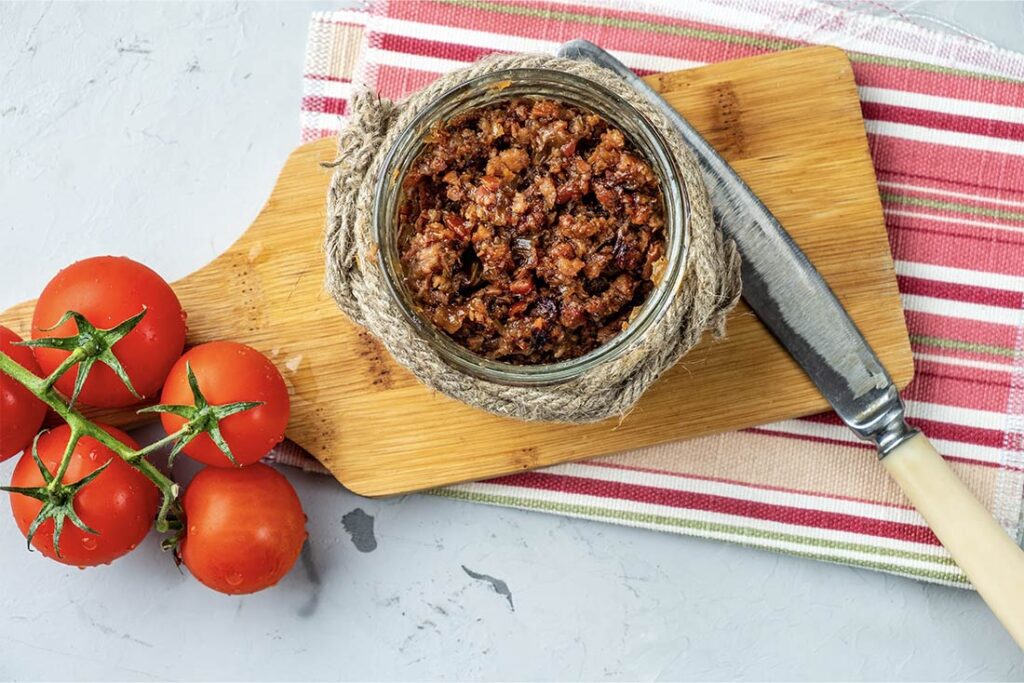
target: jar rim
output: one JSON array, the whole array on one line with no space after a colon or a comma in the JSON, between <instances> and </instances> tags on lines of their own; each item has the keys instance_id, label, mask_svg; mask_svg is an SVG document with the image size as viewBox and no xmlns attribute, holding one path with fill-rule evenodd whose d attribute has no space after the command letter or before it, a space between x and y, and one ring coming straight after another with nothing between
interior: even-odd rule
<instances>
[{"instance_id":1,"label":"jar rim","mask_svg":"<svg viewBox=\"0 0 1024 683\"><path fill-rule=\"evenodd\" d=\"M618 359L642 341L645 332L664 316L683 284L689 250L691 208L684 181L676 159L656 125L629 102L605 86L577 74L548 68L512 67L476 76L448 89L414 115L404 129L399 132L383 158L375 185L372 209L372 235L388 292L405 319L448 365L483 380L514 386L545 385L570 381L595 366ZM606 342L576 358L545 364L515 364L492 360L476 354L450 338L416 311L398 263L395 212L401 196L401 186L412 162L424 145L423 137L436 123L465 111L517 98L546 98L568 103L596 113L625 133L659 177L666 228L666 264L659 281L641 305L635 308L625 329Z\"/></svg>"}]
</instances>

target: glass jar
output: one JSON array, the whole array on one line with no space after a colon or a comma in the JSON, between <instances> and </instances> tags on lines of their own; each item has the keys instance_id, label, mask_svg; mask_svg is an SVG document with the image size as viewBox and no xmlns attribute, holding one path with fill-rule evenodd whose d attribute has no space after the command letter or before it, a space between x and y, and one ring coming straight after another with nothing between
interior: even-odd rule
<instances>
[{"instance_id":1,"label":"glass jar","mask_svg":"<svg viewBox=\"0 0 1024 683\"><path fill-rule=\"evenodd\" d=\"M396 300L406 319L448 365L481 379L507 385L548 385L570 381L588 370L621 357L643 340L645 334L664 314L682 286L690 236L690 206L677 163L660 132L637 109L607 88L577 75L549 69L517 68L496 71L471 79L441 94L435 101L420 111L386 153L376 185L373 207L373 235L390 296ZM517 98L550 98L594 112L619 129L642 154L660 180L664 205L666 252L662 276L642 306L633 312L627 329L585 355L551 364L517 365L484 358L463 347L418 314L405 282L399 256L396 215L402 199L402 180L424 146L424 138L434 125L462 112Z\"/></svg>"}]
</instances>

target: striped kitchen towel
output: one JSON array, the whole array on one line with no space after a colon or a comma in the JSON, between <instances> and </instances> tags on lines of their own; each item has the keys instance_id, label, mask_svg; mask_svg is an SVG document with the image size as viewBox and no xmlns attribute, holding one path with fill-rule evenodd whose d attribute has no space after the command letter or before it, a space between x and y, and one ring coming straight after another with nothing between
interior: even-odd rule
<instances>
[{"instance_id":1,"label":"striped kitchen towel","mask_svg":"<svg viewBox=\"0 0 1024 683\"><path fill-rule=\"evenodd\" d=\"M915 356L917 377L905 393L912 422L924 428L949 462L1015 538L1021 539L1024 483L1024 56L964 38L932 32L908 23L805 0L749 0L668 2L608 0L583 5L557 2L462 0L426 0L418 2L370 2L365 10L317 14L311 22L301 115L303 141L335 134L342 125L353 87L365 86L388 98L400 98L445 73L493 51L550 51L568 39L583 37L609 49L638 73L664 71L813 44L830 44L846 49L854 65ZM918 515L878 467L872 450L859 443L834 415L827 414L434 491L438 495L712 538L960 586L967 582ZM277 459L303 465L302 455L281 451Z\"/></svg>"}]
</instances>

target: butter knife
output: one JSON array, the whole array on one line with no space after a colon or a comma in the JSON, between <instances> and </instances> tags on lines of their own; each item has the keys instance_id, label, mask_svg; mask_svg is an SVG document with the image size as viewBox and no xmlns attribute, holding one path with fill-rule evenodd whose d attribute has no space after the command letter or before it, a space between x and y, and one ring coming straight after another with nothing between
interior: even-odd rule
<instances>
[{"instance_id":1,"label":"butter knife","mask_svg":"<svg viewBox=\"0 0 1024 683\"><path fill-rule=\"evenodd\" d=\"M562 44L558 56L592 62L616 73L642 94L676 126L699 161L718 223L727 237L734 240L742 256L743 298L808 375L844 422L861 438L876 444L881 464L893 477L1020 647L1024 648L1024 553L956 475L921 432L905 423L903 403L892 379L826 282L779 222L714 148L673 108L657 92L606 51L583 39Z\"/></svg>"}]
</instances>

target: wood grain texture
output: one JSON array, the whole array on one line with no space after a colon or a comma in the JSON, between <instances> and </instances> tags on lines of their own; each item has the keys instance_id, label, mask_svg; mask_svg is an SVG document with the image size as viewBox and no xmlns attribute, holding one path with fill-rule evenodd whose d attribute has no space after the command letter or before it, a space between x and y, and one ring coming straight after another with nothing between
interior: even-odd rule
<instances>
[{"instance_id":1,"label":"wood grain texture","mask_svg":"<svg viewBox=\"0 0 1024 683\"><path fill-rule=\"evenodd\" d=\"M703 342L660 380L625 419L581 426L527 423L492 416L427 390L401 368L369 334L349 322L322 288L324 270L321 243L329 172L319 165L333 158L336 140L330 138L302 146L291 154L265 207L250 228L226 253L174 285L189 316L189 344L229 338L257 347L275 361L291 387L293 411L288 436L316 456L348 488L365 496L396 494L820 412L828 403L745 305L730 316L727 340ZM649 77L649 81L721 151L788 229L839 296L900 387L907 385L913 374L912 359L852 70L844 53L834 48L808 48ZM26 336L33 303L25 302L0 316L4 323ZM139 419L128 413L107 413L98 417L119 425Z\"/></svg>"}]
</instances>

